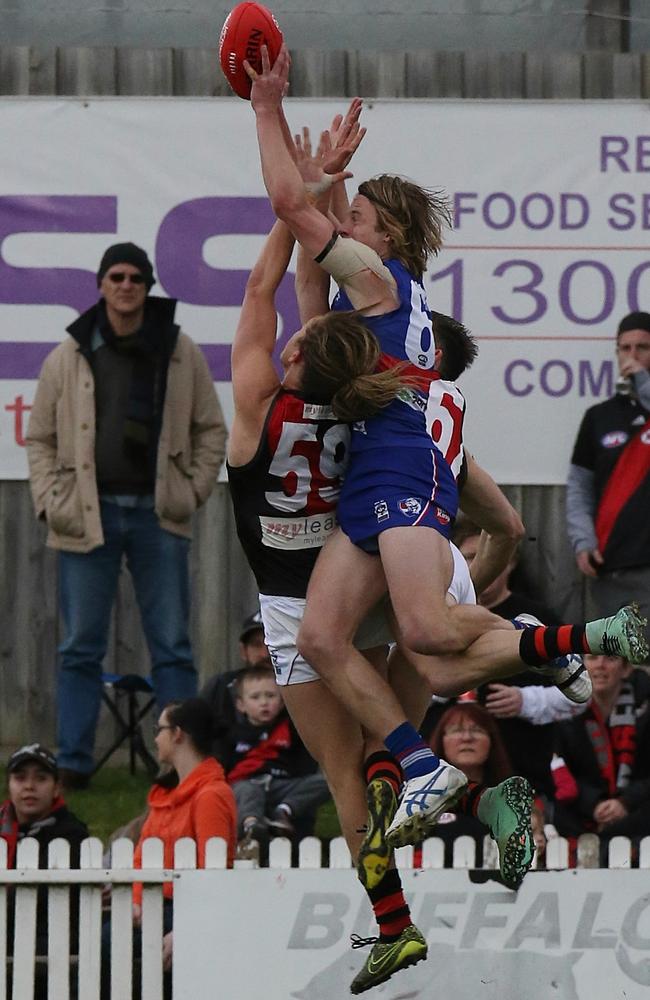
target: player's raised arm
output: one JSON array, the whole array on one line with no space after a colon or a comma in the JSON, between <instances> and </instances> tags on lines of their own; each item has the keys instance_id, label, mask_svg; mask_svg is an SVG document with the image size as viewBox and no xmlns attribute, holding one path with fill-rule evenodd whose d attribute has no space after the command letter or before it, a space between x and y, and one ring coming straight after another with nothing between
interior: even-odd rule
<instances>
[{"instance_id":1,"label":"player's raised arm","mask_svg":"<svg viewBox=\"0 0 650 1000\"><path fill-rule=\"evenodd\" d=\"M284 45L271 69L266 47L262 47L262 73L258 74L247 64L247 68L252 77L251 103L255 112L263 177L274 211L279 218L285 221L301 244L314 256L320 253L333 236L333 226L309 201L301 176L287 147L282 125L281 103L288 84L288 76L290 61L288 51Z\"/></svg>"},{"instance_id":2,"label":"player's raised arm","mask_svg":"<svg viewBox=\"0 0 650 1000\"><path fill-rule=\"evenodd\" d=\"M359 123L362 101L356 97L351 103L345 115L337 114L329 130L322 131L316 151L312 150L310 130L306 127L295 136L293 154L301 178L316 207L324 216L328 216L331 198L339 190L339 204L346 205L344 170L365 134ZM329 310L330 275L316 263L311 255L301 246L299 251L296 278L296 293L302 323Z\"/></svg>"},{"instance_id":3,"label":"player's raised arm","mask_svg":"<svg viewBox=\"0 0 650 1000\"><path fill-rule=\"evenodd\" d=\"M275 293L286 272L295 243L293 235L283 222L276 221L252 270L248 279L239 320L232 347L231 362L235 416L229 446L229 460L241 443L241 438L251 436L257 441L264 417L266 403L278 389L280 381L272 359L276 341L277 319L275 304Z\"/></svg>"},{"instance_id":4,"label":"player's raised arm","mask_svg":"<svg viewBox=\"0 0 650 1000\"><path fill-rule=\"evenodd\" d=\"M284 45L271 69L267 49L262 47L262 72L258 74L247 62L246 66L252 81L251 102L256 115L257 129L264 182L276 215L287 224L301 244L346 290L354 307L363 311L381 313L392 310L397 303L394 280L376 252L364 244L339 237L334 225L311 204L295 164L287 148L282 129L281 102L288 86L289 54Z\"/></svg>"}]
</instances>

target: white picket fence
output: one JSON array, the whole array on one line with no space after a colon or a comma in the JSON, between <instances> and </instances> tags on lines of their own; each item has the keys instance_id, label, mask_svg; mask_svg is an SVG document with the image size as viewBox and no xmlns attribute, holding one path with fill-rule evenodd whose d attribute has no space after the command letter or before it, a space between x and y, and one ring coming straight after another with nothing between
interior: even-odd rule
<instances>
[{"instance_id":1,"label":"white picket fence","mask_svg":"<svg viewBox=\"0 0 650 1000\"><path fill-rule=\"evenodd\" d=\"M163 987L161 955L163 900L162 886L182 876L182 872L196 868L196 844L188 838L176 843L173 871L163 868L163 844L155 838L143 844L142 869L133 869L133 843L122 839L112 844L110 866L106 868L101 841L91 838L82 844L80 869L69 869L69 845L61 839L50 844L48 869L38 869L38 843L30 838L19 843L15 869L7 869L6 843L0 838L0 968L13 968L13 984L8 988L6 975L0 974L0 1000L33 1000L36 968L47 969L47 1000L71 1000L71 969L77 965L77 996L82 1000L99 1000L101 945L104 887L111 885L111 1000L131 998L133 969L132 916L132 883L143 882L142 911L142 955L140 967L143 1000L161 1000ZM48 956L35 955L38 887L48 885ZM553 828L547 828L548 840L545 863L546 869L567 869L570 849L566 840L557 836ZM298 868L318 869L324 866L322 841L310 836L299 843ZM578 840L577 868L598 868L599 837L588 834ZM470 869L475 868L475 843L471 837L458 837L453 846L453 868ZM71 954L69 924L70 888L80 886L79 954ZM269 868L292 869L291 843L279 837L269 843ZM423 843L421 869L444 869L444 842L437 837ZM631 866L631 845L627 838L614 838L609 844L609 867L619 869ZM206 869L225 869L227 864L225 841L214 837L206 846ZM345 841L339 837L329 844L329 868L346 869L353 865ZM12 960L7 955L7 898L9 889L15 890L15 924ZM494 869L498 866L496 847L489 837L485 839L483 868ZM414 849L409 847L395 852L399 868L413 868ZM650 836L641 842L638 867L650 869ZM258 867L255 860L237 860L231 877L236 878L238 869Z\"/></svg>"}]
</instances>

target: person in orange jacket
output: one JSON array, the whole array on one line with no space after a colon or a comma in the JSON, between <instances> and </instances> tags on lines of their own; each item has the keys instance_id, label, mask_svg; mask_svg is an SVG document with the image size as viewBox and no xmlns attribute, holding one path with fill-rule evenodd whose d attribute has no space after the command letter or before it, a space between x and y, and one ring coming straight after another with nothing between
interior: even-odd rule
<instances>
[{"instance_id":1,"label":"person in orange jacket","mask_svg":"<svg viewBox=\"0 0 650 1000\"><path fill-rule=\"evenodd\" d=\"M229 867L233 862L237 840L237 812L233 793L226 781L222 766L211 754L213 735L212 713L206 702L199 698L192 698L181 702L172 702L162 711L155 729L155 740L160 764L170 767L178 779L171 788L168 781L154 784L148 795L148 811L134 853L134 868L142 867L142 845L146 839L154 837L161 839L164 846L164 867L174 868L174 845L182 837L191 837L197 844L197 868L205 867L205 844L211 837L222 837L226 842ZM164 891L162 960L165 972L171 969L173 939L172 884L165 884ZM102 998L110 996L110 924L104 926L102 946ZM137 928L141 914L142 884L138 883L134 885L134 922ZM136 933L134 955L139 954L140 934Z\"/></svg>"}]
</instances>

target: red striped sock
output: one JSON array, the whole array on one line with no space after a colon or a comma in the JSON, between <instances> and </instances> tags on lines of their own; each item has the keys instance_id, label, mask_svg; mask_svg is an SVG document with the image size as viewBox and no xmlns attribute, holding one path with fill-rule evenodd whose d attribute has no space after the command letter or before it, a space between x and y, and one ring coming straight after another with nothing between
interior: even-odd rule
<instances>
[{"instance_id":1,"label":"red striped sock","mask_svg":"<svg viewBox=\"0 0 650 1000\"><path fill-rule=\"evenodd\" d=\"M374 779L381 779L388 782L391 786L398 797L401 787L403 778L401 768L393 756L385 751L379 751L368 756L364 763L364 776L367 785Z\"/></svg>"},{"instance_id":2,"label":"red striped sock","mask_svg":"<svg viewBox=\"0 0 650 1000\"><path fill-rule=\"evenodd\" d=\"M398 870L392 867L386 873L377 887L367 892L378 924L380 941L387 942L396 940L403 931L412 924L409 908L405 900Z\"/></svg>"},{"instance_id":3,"label":"red striped sock","mask_svg":"<svg viewBox=\"0 0 650 1000\"><path fill-rule=\"evenodd\" d=\"M538 626L524 629L521 633L519 647L519 654L523 662L531 666L540 666L559 657L574 653L582 654L589 651L587 643L584 625L562 625L560 626Z\"/></svg>"}]
</instances>

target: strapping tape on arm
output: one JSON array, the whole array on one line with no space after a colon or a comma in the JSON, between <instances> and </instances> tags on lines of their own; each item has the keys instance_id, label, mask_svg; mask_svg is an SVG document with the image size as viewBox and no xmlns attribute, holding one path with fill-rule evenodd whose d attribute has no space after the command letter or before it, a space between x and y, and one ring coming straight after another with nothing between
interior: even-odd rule
<instances>
[{"instance_id":1,"label":"strapping tape on arm","mask_svg":"<svg viewBox=\"0 0 650 1000\"><path fill-rule=\"evenodd\" d=\"M346 280L363 271L370 270L394 289L395 281L389 269L385 266L377 253L366 245L348 237L342 237L335 233L321 253L315 258L316 262L336 280L338 284L345 284Z\"/></svg>"}]
</instances>

